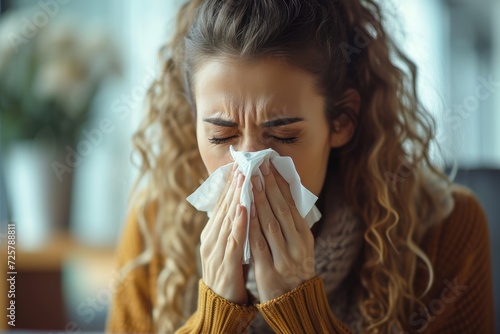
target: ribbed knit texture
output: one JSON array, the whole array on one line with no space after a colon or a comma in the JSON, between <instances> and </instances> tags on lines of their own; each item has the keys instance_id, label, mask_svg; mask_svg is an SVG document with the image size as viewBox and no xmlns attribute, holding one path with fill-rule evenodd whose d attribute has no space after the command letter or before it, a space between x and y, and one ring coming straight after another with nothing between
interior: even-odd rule
<instances>
[{"instance_id":1,"label":"ribbed knit texture","mask_svg":"<svg viewBox=\"0 0 500 334\"><path fill-rule=\"evenodd\" d=\"M422 333L439 333L443 334L462 333L493 333L494 329L492 280L491 265L490 243L487 219L481 206L473 195L464 190L455 194L456 204L451 216L424 237L422 248L426 249L434 268L435 274L434 285L424 301L430 314L429 321L425 320L426 311L416 310L417 315L409 321L411 328L418 328L417 321L425 329ZM417 283L423 283L423 280L416 279ZM423 290L424 286L420 284L418 289Z\"/></svg>"},{"instance_id":2,"label":"ribbed knit texture","mask_svg":"<svg viewBox=\"0 0 500 334\"><path fill-rule=\"evenodd\" d=\"M176 332L180 334L185 333L245 333L257 312L256 307L252 305L248 306L237 305L222 298L217 295L204 284L202 280L199 280L199 294L197 316L191 317L188 322L184 327Z\"/></svg>"},{"instance_id":3,"label":"ribbed knit texture","mask_svg":"<svg viewBox=\"0 0 500 334\"><path fill-rule=\"evenodd\" d=\"M324 289L322 280L317 277L302 284L298 287L287 293L275 299L256 306L266 321L276 333L349 333L348 329L336 319L330 310Z\"/></svg>"},{"instance_id":4,"label":"ribbed knit texture","mask_svg":"<svg viewBox=\"0 0 500 334\"><path fill-rule=\"evenodd\" d=\"M482 208L474 196L464 189L455 189L453 193L455 204L453 211L444 221L430 228L423 239L421 246L428 255L434 268L435 278L432 288L423 301L427 310L417 307L404 324L408 332L435 333L493 333L493 304L490 247L487 222ZM327 296L321 279L316 277L285 294L264 304L253 306L242 306L231 303L218 296L199 281L198 309L177 333L244 333L258 310L269 325L276 333L350 333L347 328L329 308L328 299L336 296ZM106 329L111 332L134 333L153 333L155 329L151 319L152 308L156 301L156 280L161 264L160 255L156 254L150 264L137 268L130 274L122 288L116 290ZM120 265L137 256L143 248L142 238L132 213L129 219L118 252ZM419 271L415 279L417 292L425 289L427 274Z\"/></svg>"}]
</instances>

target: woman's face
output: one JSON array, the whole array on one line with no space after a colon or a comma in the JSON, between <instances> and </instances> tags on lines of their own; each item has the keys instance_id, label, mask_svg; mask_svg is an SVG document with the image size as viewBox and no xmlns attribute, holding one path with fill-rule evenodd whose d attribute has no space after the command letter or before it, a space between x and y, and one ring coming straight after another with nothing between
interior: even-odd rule
<instances>
[{"instance_id":1,"label":"woman's face","mask_svg":"<svg viewBox=\"0 0 500 334\"><path fill-rule=\"evenodd\" d=\"M304 186L316 195L320 193L325 177L332 140L328 123L324 110L325 99L316 92L312 76L296 67L274 59L266 59L253 62L233 59L218 59L205 62L196 73L194 91L197 109L196 131L199 148L203 161L209 173L224 165L233 161L229 151L230 144L237 150L250 152L271 148L283 156L288 156L292 158Z\"/></svg>"}]
</instances>

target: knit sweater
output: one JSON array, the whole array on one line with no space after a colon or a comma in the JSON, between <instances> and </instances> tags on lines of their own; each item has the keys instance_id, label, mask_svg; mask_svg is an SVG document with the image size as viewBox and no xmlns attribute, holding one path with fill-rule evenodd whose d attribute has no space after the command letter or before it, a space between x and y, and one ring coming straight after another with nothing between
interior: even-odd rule
<instances>
[{"instance_id":1,"label":"knit sweater","mask_svg":"<svg viewBox=\"0 0 500 334\"><path fill-rule=\"evenodd\" d=\"M462 188L456 188L453 192L455 204L453 211L446 219L428 229L420 246L428 256L434 268L434 283L422 301L426 308L416 307L405 325L411 332L426 333L493 333L494 327L490 247L487 220L480 204L470 192ZM332 312L329 306L322 279L316 276L283 295L266 303L247 306L234 304L218 296L199 279L198 302L197 310L176 333L245 333L258 312L276 333L350 333L348 326L342 323ZM107 324L108 331L119 333L154 333L155 329L152 318L152 310L157 301L156 280L163 262L159 254L155 254L150 262L138 267L128 274L124 284L116 289ZM144 243L133 211L127 221L118 252L118 266L123 265L140 254L144 249ZM418 292L427 281L425 272L416 271L415 287Z\"/></svg>"}]
</instances>

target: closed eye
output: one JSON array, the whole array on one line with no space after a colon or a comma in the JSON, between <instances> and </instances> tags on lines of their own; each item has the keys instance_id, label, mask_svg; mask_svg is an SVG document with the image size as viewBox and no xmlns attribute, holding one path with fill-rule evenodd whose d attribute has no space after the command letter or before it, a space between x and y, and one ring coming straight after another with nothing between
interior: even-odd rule
<instances>
[{"instance_id":1,"label":"closed eye","mask_svg":"<svg viewBox=\"0 0 500 334\"><path fill-rule=\"evenodd\" d=\"M295 143L297 141L297 137L293 137L285 138L277 137L273 136L274 140L278 141L279 142L284 144L288 144Z\"/></svg>"},{"instance_id":2,"label":"closed eye","mask_svg":"<svg viewBox=\"0 0 500 334\"><path fill-rule=\"evenodd\" d=\"M213 137L208 139L210 143L217 145L228 143L231 140L237 137L238 136L231 136L229 137L221 138L217 138ZM272 139L280 143L287 144L295 143L297 141L297 137L293 137L281 138L283 137L270 136Z\"/></svg>"},{"instance_id":3,"label":"closed eye","mask_svg":"<svg viewBox=\"0 0 500 334\"><path fill-rule=\"evenodd\" d=\"M218 145L223 144L228 142L232 139L238 136L230 136L232 137L220 138L214 138L216 137L210 138L208 139L210 143Z\"/></svg>"}]
</instances>

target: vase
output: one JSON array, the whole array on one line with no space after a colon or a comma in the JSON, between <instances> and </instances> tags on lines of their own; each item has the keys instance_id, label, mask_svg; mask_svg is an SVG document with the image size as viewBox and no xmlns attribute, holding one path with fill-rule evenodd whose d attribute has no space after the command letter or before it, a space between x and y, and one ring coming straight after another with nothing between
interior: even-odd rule
<instances>
[{"instance_id":1,"label":"vase","mask_svg":"<svg viewBox=\"0 0 500 334\"><path fill-rule=\"evenodd\" d=\"M72 183L73 179L71 174L67 175L62 181L57 178L51 165L57 155L58 150L48 145L35 144L31 141L27 140L10 143L4 159L5 175L8 202L10 209L10 220L16 224L17 234L17 241L20 247L29 250L36 250L46 245L54 236L67 230L71 203Z\"/></svg>"}]
</instances>

